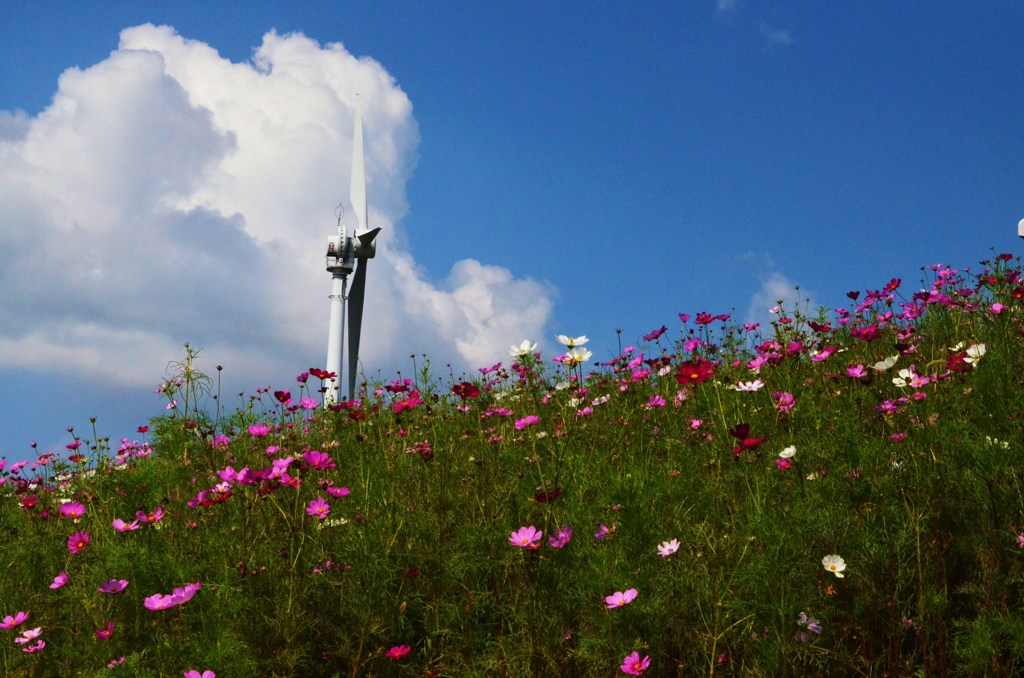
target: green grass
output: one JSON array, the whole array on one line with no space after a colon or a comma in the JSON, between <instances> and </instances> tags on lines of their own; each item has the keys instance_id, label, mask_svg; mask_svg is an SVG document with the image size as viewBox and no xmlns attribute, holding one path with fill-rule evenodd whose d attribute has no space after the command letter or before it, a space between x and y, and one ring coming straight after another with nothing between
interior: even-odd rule
<instances>
[{"instance_id":1,"label":"green grass","mask_svg":"<svg viewBox=\"0 0 1024 678\"><path fill-rule=\"evenodd\" d=\"M814 319L782 309L771 327L748 329L730 319L693 318L606 364L567 365L529 353L492 372L442 381L425 366L411 379L368 386L363 401L328 410L301 406L321 402L315 376L289 396L261 391L227 414L191 346L166 382L165 397L176 404L136 442L73 437L63 455L45 454L16 472L7 464L0 487L0 616L28 612L30 619L0 632L0 667L7 676L174 675L211 669L219 676L615 676L629 652L651 657L647 675L1017 675L1024 667L1022 602L1024 347L1020 260L999 256L979 274L929 267L923 293L902 295L898 282ZM194 581L203 585L189 601L149 610L143 602ZM110 523L161 507L166 516L133 531L115 532ZM515 547L508 536L526 525L544 531L537 549ZM14 638L38 626L46 646L27 654ZM609 610L604 597L632 588L639 592L630 604ZM833 553L846 560L842 579L824 569L821 558ZM86 549L72 555L67 539L78 530L91 535ZM112 596L96 589L108 579L128 579L128 588ZM331 513L322 520L306 512L312 499L327 499ZM893 383L910 366L929 383L912 386ZM72 500L86 507L81 518L62 517L58 507ZM562 549L547 542L565 524L574 534ZM313 450L330 455L333 468L315 468ZM657 546L675 538L679 551L662 558ZM756 379L765 386L749 393L732 387ZM111 620L116 628L110 640L94 636ZM387 652L404 644L411 652L396 661ZM892 355L899 359L885 371L871 367ZM795 398L790 412L779 408L783 392ZM60 572L69 574L66 586L49 588ZM795 446L788 469L778 453ZM347 496L328 495L328 487L349 489Z\"/></svg>"}]
</instances>

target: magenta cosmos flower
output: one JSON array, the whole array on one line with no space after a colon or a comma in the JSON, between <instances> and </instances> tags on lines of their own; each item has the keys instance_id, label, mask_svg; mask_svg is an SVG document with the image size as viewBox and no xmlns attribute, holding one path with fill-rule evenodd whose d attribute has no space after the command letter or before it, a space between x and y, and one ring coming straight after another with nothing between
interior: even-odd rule
<instances>
[{"instance_id":1,"label":"magenta cosmos flower","mask_svg":"<svg viewBox=\"0 0 1024 678\"><path fill-rule=\"evenodd\" d=\"M135 515L137 521L147 523L155 523L161 521L164 517L164 512L162 506L158 506L153 512L148 514L143 511L137 511Z\"/></svg>"},{"instance_id":2,"label":"magenta cosmos flower","mask_svg":"<svg viewBox=\"0 0 1024 678\"><path fill-rule=\"evenodd\" d=\"M306 511L310 516L314 516L321 520L325 519L330 514L330 505L324 498L320 497L310 501L307 507Z\"/></svg>"},{"instance_id":3,"label":"magenta cosmos flower","mask_svg":"<svg viewBox=\"0 0 1024 678\"><path fill-rule=\"evenodd\" d=\"M70 502L60 505L59 510L60 514L64 517L76 519L82 517L86 511L84 505L78 502Z\"/></svg>"},{"instance_id":4,"label":"magenta cosmos flower","mask_svg":"<svg viewBox=\"0 0 1024 678\"><path fill-rule=\"evenodd\" d=\"M197 670L188 670L183 673L184 678L216 678L216 674L211 670L205 670L201 673Z\"/></svg>"},{"instance_id":5,"label":"magenta cosmos flower","mask_svg":"<svg viewBox=\"0 0 1024 678\"><path fill-rule=\"evenodd\" d=\"M54 589L58 589L64 586L68 581L69 577L67 572L60 572L54 579L49 588Z\"/></svg>"},{"instance_id":6,"label":"magenta cosmos flower","mask_svg":"<svg viewBox=\"0 0 1024 678\"><path fill-rule=\"evenodd\" d=\"M387 652L385 656L394 661L398 661L402 659L411 652L410 646L404 645L392 646Z\"/></svg>"},{"instance_id":7,"label":"magenta cosmos flower","mask_svg":"<svg viewBox=\"0 0 1024 678\"><path fill-rule=\"evenodd\" d=\"M111 619L105 627L98 630L95 633L96 638L100 640L108 640L113 636L114 632L114 623Z\"/></svg>"},{"instance_id":8,"label":"magenta cosmos flower","mask_svg":"<svg viewBox=\"0 0 1024 678\"><path fill-rule=\"evenodd\" d=\"M128 580L120 579L122 580L112 579L102 583L98 589L100 593L115 594L124 590L129 584Z\"/></svg>"},{"instance_id":9,"label":"magenta cosmos flower","mask_svg":"<svg viewBox=\"0 0 1024 678\"><path fill-rule=\"evenodd\" d=\"M540 540L543 533L532 526L526 527L522 527L518 530L510 533L509 540L511 544L518 547L533 550L539 549L540 545Z\"/></svg>"},{"instance_id":10,"label":"magenta cosmos flower","mask_svg":"<svg viewBox=\"0 0 1024 678\"><path fill-rule=\"evenodd\" d=\"M0 629L11 629L19 625L24 622L29 618L30 614L29 612L21 611L17 611L14 616L8 615L4 616L2 623L0 623Z\"/></svg>"},{"instance_id":11,"label":"magenta cosmos flower","mask_svg":"<svg viewBox=\"0 0 1024 678\"><path fill-rule=\"evenodd\" d=\"M651 657L647 656L641 659L638 652L635 651L625 657L621 666L621 671L627 674L637 676L641 675L649 666Z\"/></svg>"},{"instance_id":12,"label":"magenta cosmos flower","mask_svg":"<svg viewBox=\"0 0 1024 678\"><path fill-rule=\"evenodd\" d=\"M624 606L631 603L636 597L638 593L636 589L629 589L623 593L618 591L611 595L604 598L608 609L610 609Z\"/></svg>"},{"instance_id":13,"label":"magenta cosmos flower","mask_svg":"<svg viewBox=\"0 0 1024 678\"><path fill-rule=\"evenodd\" d=\"M71 554L75 555L86 549L90 539L88 532L82 531L77 531L67 539L67 547Z\"/></svg>"}]
</instances>

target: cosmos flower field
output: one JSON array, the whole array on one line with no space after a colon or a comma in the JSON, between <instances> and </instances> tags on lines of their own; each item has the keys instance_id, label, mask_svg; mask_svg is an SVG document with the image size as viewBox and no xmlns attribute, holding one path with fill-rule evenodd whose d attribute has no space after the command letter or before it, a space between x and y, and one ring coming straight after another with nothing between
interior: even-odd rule
<instances>
[{"instance_id":1,"label":"cosmos flower field","mask_svg":"<svg viewBox=\"0 0 1024 678\"><path fill-rule=\"evenodd\" d=\"M410 373L363 387L359 399L322 408L325 371L312 367L293 382L246 395L237 411L225 412L215 369L191 346L157 389L167 412L122 440L69 429L67 448L0 468L0 671L6 676L363 676L1018 675L1024 666L1024 281L1019 258L1001 253L975 267L925 266L918 286L895 279L849 294L830 310L774 308L771 325L745 325L726 311L688 310L613 356L594 356L582 335L560 335L561 355L538 354L534 337L511 346L504 361L461 376L414 358Z\"/></svg>"}]
</instances>

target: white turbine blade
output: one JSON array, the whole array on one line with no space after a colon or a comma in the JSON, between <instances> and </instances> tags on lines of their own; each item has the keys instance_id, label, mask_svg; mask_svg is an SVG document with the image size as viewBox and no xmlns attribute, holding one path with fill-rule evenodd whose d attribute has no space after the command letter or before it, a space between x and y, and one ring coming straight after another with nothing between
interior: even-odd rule
<instances>
[{"instance_id":1,"label":"white turbine blade","mask_svg":"<svg viewBox=\"0 0 1024 678\"><path fill-rule=\"evenodd\" d=\"M367 212L366 180L365 173L362 124L361 117L361 103L357 95L355 118L355 125L353 143L353 155L350 191L350 199L358 221L358 228L365 229L368 223Z\"/></svg>"}]
</instances>

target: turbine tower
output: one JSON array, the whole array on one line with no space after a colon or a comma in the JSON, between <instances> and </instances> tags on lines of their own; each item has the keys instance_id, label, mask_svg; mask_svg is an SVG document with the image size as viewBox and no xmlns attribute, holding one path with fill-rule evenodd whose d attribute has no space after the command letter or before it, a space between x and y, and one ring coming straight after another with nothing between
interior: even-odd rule
<instances>
[{"instance_id":1,"label":"turbine tower","mask_svg":"<svg viewBox=\"0 0 1024 678\"><path fill-rule=\"evenodd\" d=\"M368 217L360 99L357 95L353 143L353 155L350 190L350 200L358 222L353 234L348 236L339 216L337 235L328 236L328 245L326 257L326 269L332 276L331 305L326 370L336 376L326 380L325 408L337 402L340 388L345 315L348 310L348 398L354 399L363 306L365 292L367 259L375 257L375 239L381 228L368 229ZM354 273L351 290L347 290L348 277Z\"/></svg>"}]
</instances>

